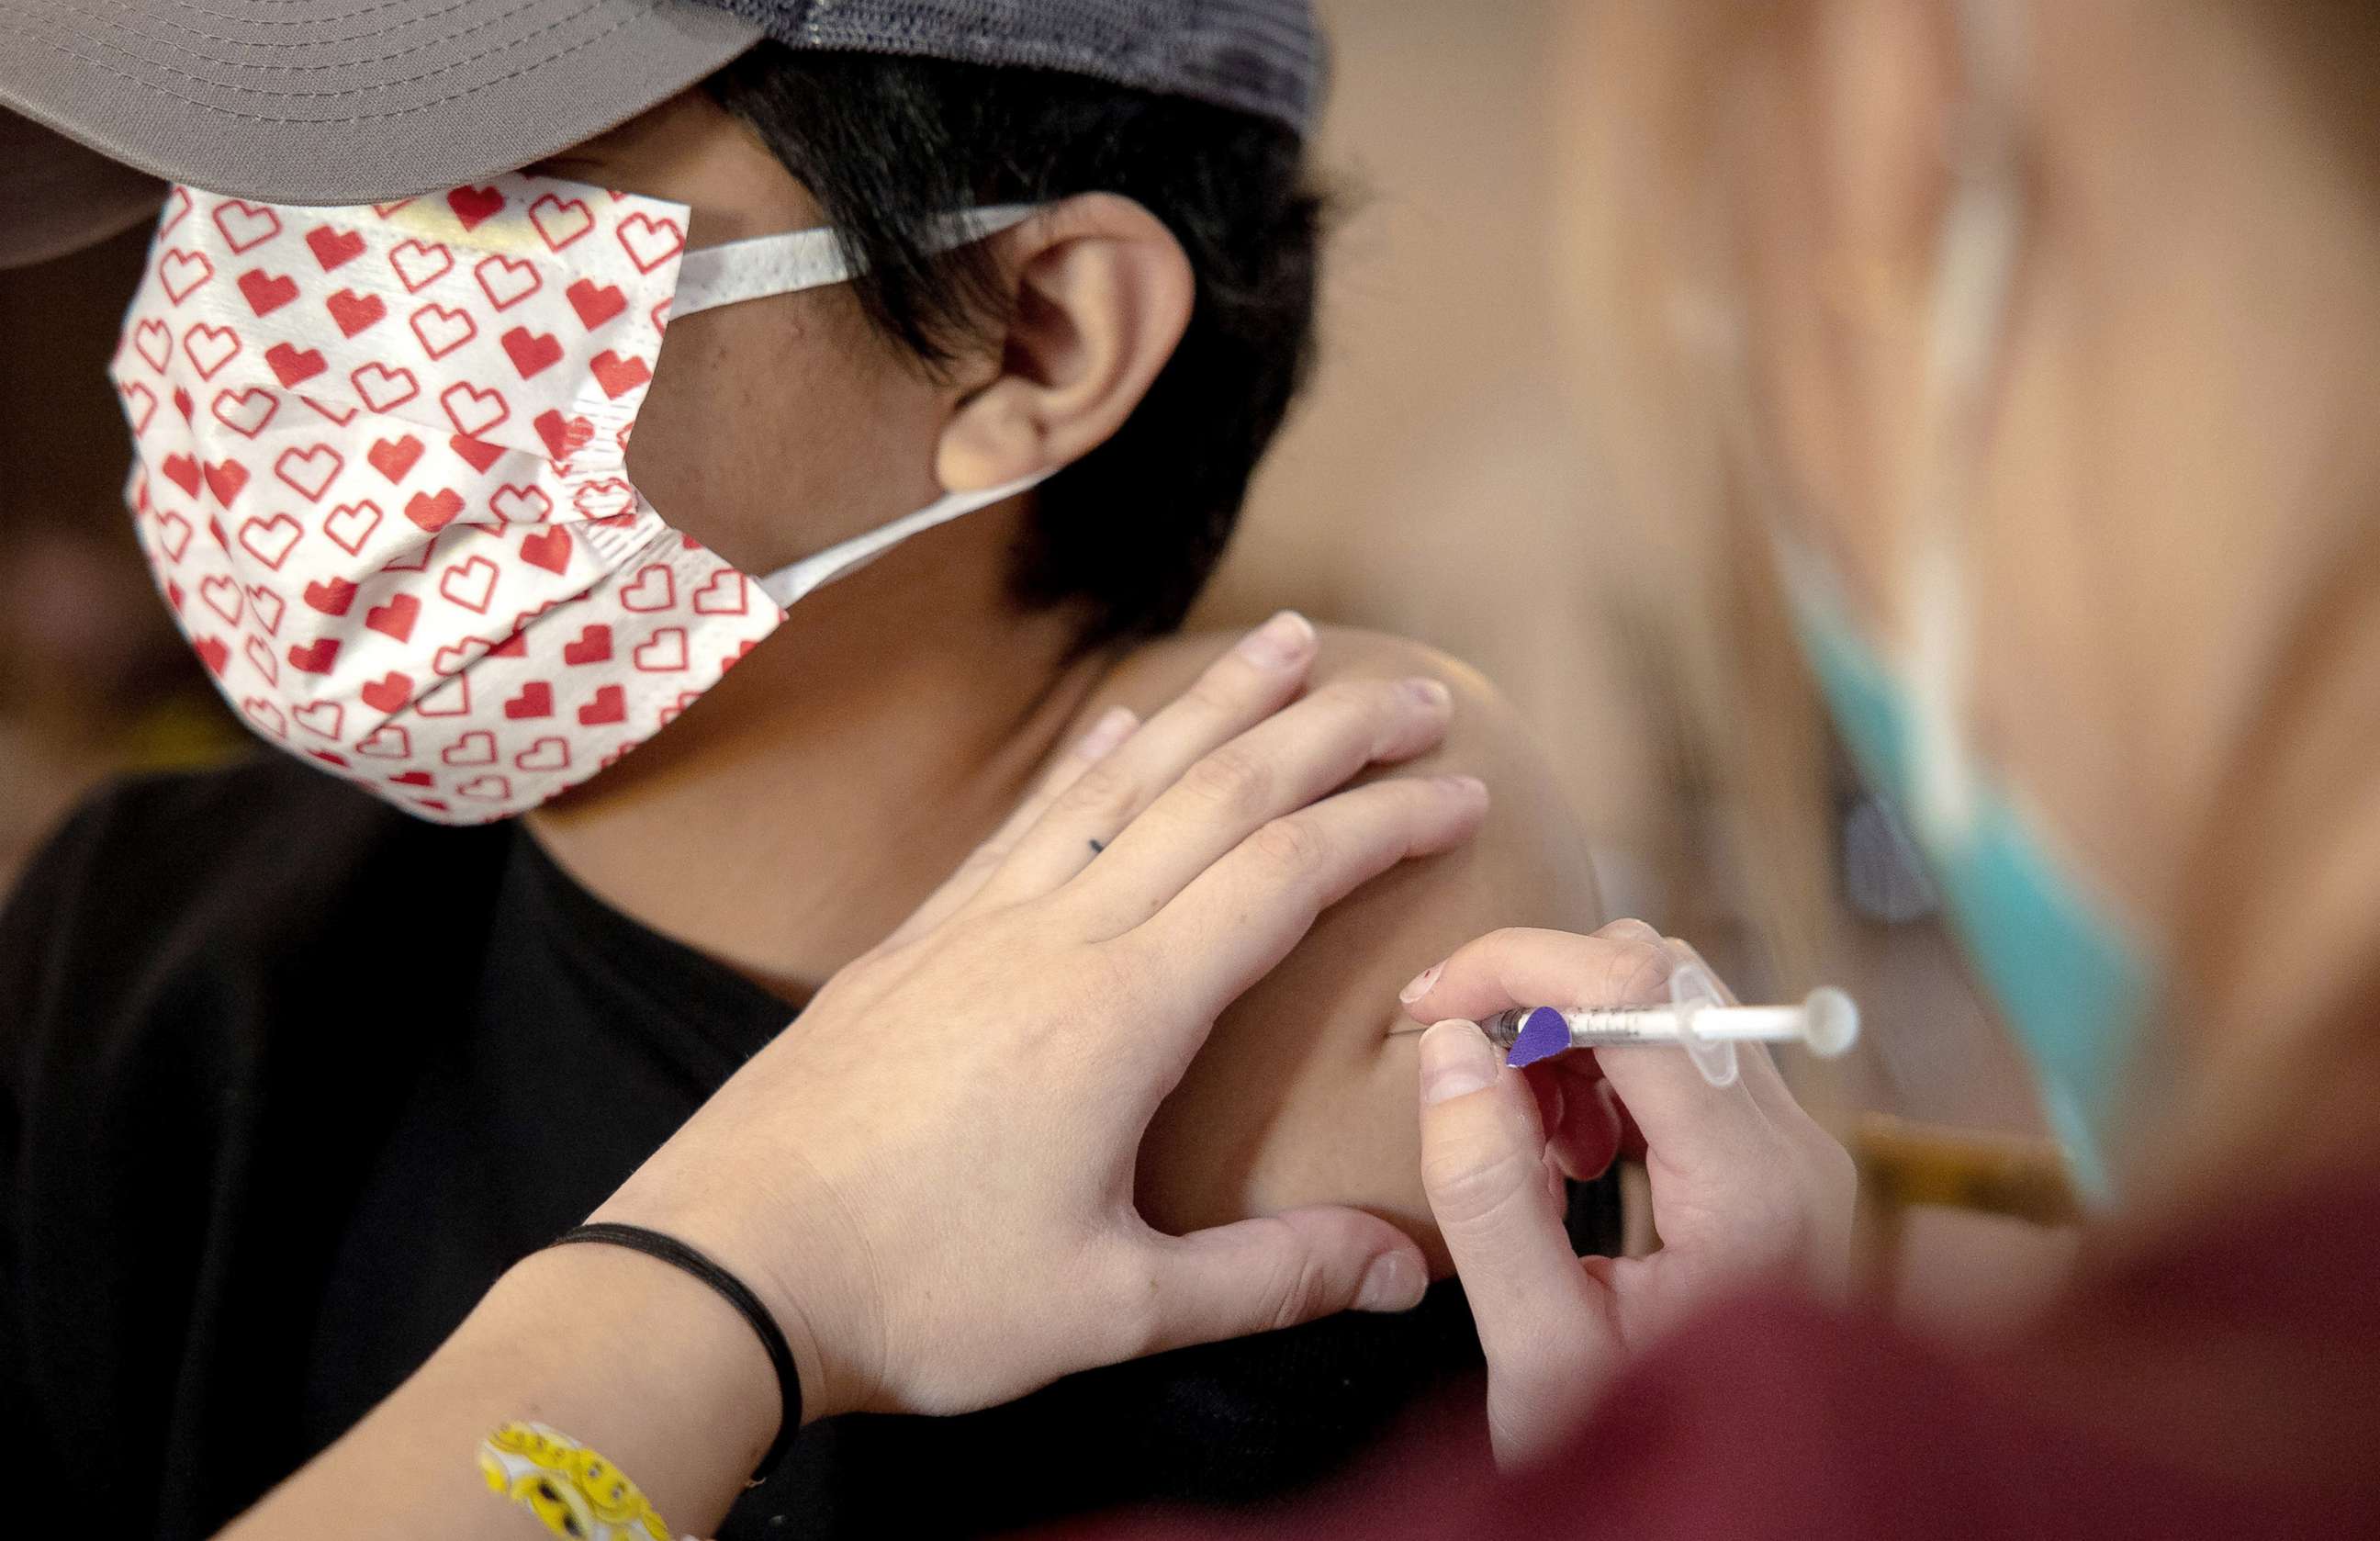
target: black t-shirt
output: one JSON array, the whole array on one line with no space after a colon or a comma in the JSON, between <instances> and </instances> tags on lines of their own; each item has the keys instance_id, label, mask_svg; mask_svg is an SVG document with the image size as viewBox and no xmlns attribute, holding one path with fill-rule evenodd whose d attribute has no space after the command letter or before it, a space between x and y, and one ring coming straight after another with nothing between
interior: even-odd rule
<instances>
[{"instance_id":1,"label":"black t-shirt","mask_svg":"<svg viewBox=\"0 0 2380 1541\"><path fill-rule=\"evenodd\" d=\"M221 771L126 783L87 805L29 869L0 927L0 1426L45 1490L81 1495L84 1533L184 1537L207 1535L336 1437L419 1365L509 1265L587 1215L793 1013L771 994L611 909L570 880L518 827L433 828L278 757ZM1476 1368L1477 1348L1458 1292L1443 1286L1409 1317L1350 1317L1072 1377L1010 1406L953 1419L849 1416L805 1430L778 1474L738 1504L721 1537L978 1534L1118 1502L1244 1502L1293 1490L1333 1470L1431 1390ZM1617 1213L1604 1188L1582 1192L1573 1217L1587 1240L1609 1241Z\"/></svg>"}]
</instances>

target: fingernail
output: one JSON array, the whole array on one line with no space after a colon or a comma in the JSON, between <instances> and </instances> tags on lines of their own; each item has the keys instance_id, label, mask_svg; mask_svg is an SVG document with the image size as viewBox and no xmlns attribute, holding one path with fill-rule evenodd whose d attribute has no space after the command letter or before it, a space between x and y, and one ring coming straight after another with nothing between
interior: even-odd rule
<instances>
[{"instance_id":1,"label":"fingernail","mask_svg":"<svg viewBox=\"0 0 2380 1541\"><path fill-rule=\"evenodd\" d=\"M1444 965L1442 962L1430 966L1413 978L1399 993L1399 1000L1405 1004L1411 1004L1422 998L1435 983L1442 972Z\"/></svg>"},{"instance_id":2,"label":"fingernail","mask_svg":"<svg viewBox=\"0 0 2380 1541\"><path fill-rule=\"evenodd\" d=\"M1285 667L1300 660L1313 649L1316 635L1311 623L1295 611L1282 611L1246 636L1237 646L1242 658L1259 668L1275 669Z\"/></svg>"},{"instance_id":3,"label":"fingernail","mask_svg":"<svg viewBox=\"0 0 2380 1541\"><path fill-rule=\"evenodd\" d=\"M1103 758L1119 746L1136 725L1136 715L1128 709L1120 706L1111 708L1084 736L1075 748L1077 757L1087 762L1094 762Z\"/></svg>"},{"instance_id":4,"label":"fingernail","mask_svg":"<svg viewBox=\"0 0 2380 1541\"><path fill-rule=\"evenodd\" d=\"M1440 783L1451 790L1475 796L1485 796L1487 790L1484 782L1478 777L1466 774L1456 774L1438 778Z\"/></svg>"},{"instance_id":5,"label":"fingernail","mask_svg":"<svg viewBox=\"0 0 2380 1541\"><path fill-rule=\"evenodd\" d=\"M1390 1313L1406 1311L1420 1304L1427 1284L1422 1269L1409 1254L1395 1251L1375 1259L1364 1275L1354 1304L1355 1310Z\"/></svg>"},{"instance_id":6,"label":"fingernail","mask_svg":"<svg viewBox=\"0 0 2380 1541\"><path fill-rule=\"evenodd\" d=\"M1421 1101L1427 1107L1486 1088L1494 1083L1500 1070L1495 1050L1474 1023L1456 1019L1439 1023L1424 1034L1419 1048Z\"/></svg>"},{"instance_id":7,"label":"fingernail","mask_svg":"<svg viewBox=\"0 0 2380 1541\"><path fill-rule=\"evenodd\" d=\"M1441 710L1451 705L1451 690L1442 681L1427 676L1409 677L1402 683L1405 691L1420 704Z\"/></svg>"}]
</instances>

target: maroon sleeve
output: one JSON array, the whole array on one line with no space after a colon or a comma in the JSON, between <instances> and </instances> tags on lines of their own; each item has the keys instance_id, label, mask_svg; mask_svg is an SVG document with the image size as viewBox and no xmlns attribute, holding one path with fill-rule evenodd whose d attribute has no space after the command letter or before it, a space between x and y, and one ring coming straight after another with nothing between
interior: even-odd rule
<instances>
[{"instance_id":1,"label":"maroon sleeve","mask_svg":"<svg viewBox=\"0 0 2380 1541\"><path fill-rule=\"evenodd\" d=\"M1407 1448L1331 1499L1249 1534L1318 1538L1463 1537L1512 1541L1610 1537L1636 1541L1786 1538L2092 1536L2095 1538L2372 1534L2338 1492L2318 1502L2247 1483L2228 1485L2130 1452L2120 1441L2061 1424L1985 1367L1953 1364L1877 1322L1840 1317L1791 1300L1756 1298L1711 1313L1635 1366L1562 1453L1531 1471L1498 1479L1475 1461ZM1208 1534L1201 1523L1179 1518L1108 1524L1095 1534L1180 1537Z\"/></svg>"}]
</instances>

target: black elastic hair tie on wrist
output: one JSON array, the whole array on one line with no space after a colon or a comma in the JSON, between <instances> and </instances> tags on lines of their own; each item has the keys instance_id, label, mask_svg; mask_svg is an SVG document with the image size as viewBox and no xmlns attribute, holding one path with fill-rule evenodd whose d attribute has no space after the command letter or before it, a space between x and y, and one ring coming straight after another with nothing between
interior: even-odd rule
<instances>
[{"instance_id":1,"label":"black elastic hair tie on wrist","mask_svg":"<svg viewBox=\"0 0 2380 1541\"><path fill-rule=\"evenodd\" d=\"M783 1331L757 1295L732 1273L693 1247L668 1235L639 1226L610 1222L592 1222L571 1229L550 1244L556 1247L575 1244L601 1244L634 1250L675 1267L702 1281L735 1307L759 1336L777 1377L783 1405L780 1429L751 1479L752 1486L764 1481L776 1467L801 1426L803 1402L796 1364Z\"/></svg>"}]
</instances>

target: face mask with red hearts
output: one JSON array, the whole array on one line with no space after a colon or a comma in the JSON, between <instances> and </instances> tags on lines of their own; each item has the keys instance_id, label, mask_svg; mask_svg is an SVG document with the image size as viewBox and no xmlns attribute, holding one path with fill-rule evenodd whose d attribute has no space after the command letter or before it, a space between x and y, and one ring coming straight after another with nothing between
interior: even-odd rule
<instances>
[{"instance_id":1,"label":"face mask with red hearts","mask_svg":"<svg viewBox=\"0 0 2380 1541\"><path fill-rule=\"evenodd\" d=\"M686 207L549 178L514 176L395 204L323 208L268 205L173 188L111 369L137 443L128 493L141 545L182 630L236 710L260 735L426 819L465 824L520 813L588 779L667 724L783 618L783 607L915 532L1014 494L1031 481L948 496L909 516L763 577L744 574L665 522L627 479L625 454L672 315L842 281L850 275L832 230L809 230L686 251ZM1029 211L1002 207L951 216L943 239L958 245L1015 224Z\"/></svg>"}]
</instances>

